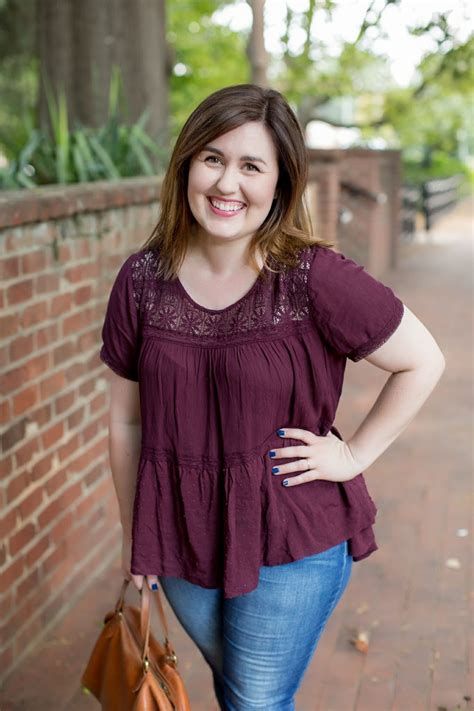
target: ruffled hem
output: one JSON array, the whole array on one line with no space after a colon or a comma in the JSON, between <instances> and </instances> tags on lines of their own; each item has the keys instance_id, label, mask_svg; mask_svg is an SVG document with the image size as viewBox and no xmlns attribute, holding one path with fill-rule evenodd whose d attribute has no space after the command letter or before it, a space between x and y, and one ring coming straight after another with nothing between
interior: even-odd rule
<instances>
[{"instance_id":1,"label":"ruffled hem","mask_svg":"<svg viewBox=\"0 0 474 711\"><path fill-rule=\"evenodd\" d=\"M214 573L199 574L187 564L183 562L183 565L168 565L162 564L153 569L152 573L146 571L150 570L148 564L138 565L132 564L131 569L132 574L143 575L152 574L158 576L167 576L181 578L207 589L223 589L225 600L250 592L258 586L258 575L253 583L242 586L236 591L223 586L221 577ZM287 557L274 563L269 563L262 560L259 566L277 565L291 563L324 551L348 539L348 552L353 558L354 563L369 556L378 549L371 525L362 531L349 538L344 537L329 544L309 550L296 557ZM368 538L373 539L368 548L364 549ZM360 550L359 554L355 554L355 550ZM359 533L363 533L362 538Z\"/></svg>"},{"instance_id":2,"label":"ruffled hem","mask_svg":"<svg viewBox=\"0 0 474 711\"><path fill-rule=\"evenodd\" d=\"M349 549L354 561L364 558L377 549L372 528L377 510L367 491L362 473L346 483L316 480L288 488L281 486L282 478L271 474L272 460L259 454L250 459L218 468L201 463L184 464L177 458L142 453L138 475L134 507L131 572L135 574L173 576L182 578L206 588L221 588L226 599L250 592L257 587L260 567L289 563L325 550L345 540L349 540ZM285 439L285 445L298 444L298 440ZM278 459L282 464L290 460Z\"/></svg>"}]
</instances>

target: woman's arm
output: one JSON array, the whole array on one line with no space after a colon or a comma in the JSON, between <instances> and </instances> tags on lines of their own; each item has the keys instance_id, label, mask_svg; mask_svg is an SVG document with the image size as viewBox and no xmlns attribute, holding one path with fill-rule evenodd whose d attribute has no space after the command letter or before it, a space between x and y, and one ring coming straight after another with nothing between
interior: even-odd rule
<instances>
[{"instance_id":1,"label":"woman's arm","mask_svg":"<svg viewBox=\"0 0 474 711\"><path fill-rule=\"evenodd\" d=\"M133 507L142 433L138 382L132 381L111 372L111 391L109 417L109 455L113 481L117 497L122 527L125 535L131 536Z\"/></svg>"},{"instance_id":2,"label":"woman's arm","mask_svg":"<svg viewBox=\"0 0 474 711\"><path fill-rule=\"evenodd\" d=\"M403 431L413 419L436 385L445 368L445 359L434 338L414 314L404 304L404 314L400 325L388 340L365 360L382 369L392 373L385 384L373 406L354 434L347 442L354 458L360 465L360 469L365 469L375 461Z\"/></svg>"}]
</instances>

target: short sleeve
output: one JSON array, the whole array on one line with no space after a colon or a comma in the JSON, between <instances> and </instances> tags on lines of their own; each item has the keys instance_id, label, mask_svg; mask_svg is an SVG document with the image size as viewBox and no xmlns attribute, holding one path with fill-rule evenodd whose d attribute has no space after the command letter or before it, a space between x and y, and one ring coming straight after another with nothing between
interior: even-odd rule
<instances>
[{"instance_id":1,"label":"short sleeve","mask_svg":"<svg viewBox=\"0 0 474 711\"><path fill-rule=\"evenodd\" d=\"M135 301L135 294L133 278L132 265L135 255L131 255L122 265L114 281L109 297L102 329L102 344L99 355L100 359L116 373L124 378L138 382L138 361L140 334L138 305Z\"/></svg>"},{"instance_id":2,"label":"short sleeve","mask_svg":"<svg viewBox=\"0 0 474 711\"><path fill-rule=\"evenodd\" d=\"M404 310L403 303L389 286L376 279L359 264L346 256L327 247L317 246L309 271L308 288L311 305L318 329L326 342L338 353L356 362L370 354L383 344L393 333L401 322Z\"/></svg>"}]
</instances>

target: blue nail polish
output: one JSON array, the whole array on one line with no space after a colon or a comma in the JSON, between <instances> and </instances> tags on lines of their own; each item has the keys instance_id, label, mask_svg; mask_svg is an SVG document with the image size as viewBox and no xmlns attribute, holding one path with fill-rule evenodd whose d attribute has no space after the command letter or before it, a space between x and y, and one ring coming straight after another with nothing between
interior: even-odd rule
<instances>
[{"instance_id":1,"label":"blue nail polish","mask_svg":"<svg viewBox=\"0 0 474 711\"><path fill-rule=\"evenodd\" d=\"M153 591L154 590L158 590L158 585L156 583L152 583L151 587Z\"/></svg>"},{"instance_id":2,"label":"blue nail polish","mask_svg":"<svg viewBox=\"0 0 474 711\"><path fill-rule=\"evenodd\" d=\"M272 474L276 474L280 471L278 467L273 467L272 470Z\"/></svg>"},{"instance_id":3,"label":"blue nail polish","mask_svg":"<svg viewBox=\"0 0 474 711\"><path fill-rule=\"evenodd\" d=\"M288 486L288 480L283 480L282 483L283 486Z\"/></svg>"},{"instance_id":4,"label":"blue nail polish","mask_svg":"<svg viewBox=\"0 0 474 711\"><path fill-rule=\"evenodd\" d=\"M275 450L271 450L269 453L269 457L275 457L276 455L276 454Z\"/></svg>"},{"instance_id":5,"label":"blue nail polish","mask_svg":"<svg viewBox=\"0 0 474 711\"><path fill-rule=\"evenodd\" d=\"M279 429L278 431L277 429L277 435L282 436L284 436L285 431L283 429Z\"/></svg>"}]
</instances>

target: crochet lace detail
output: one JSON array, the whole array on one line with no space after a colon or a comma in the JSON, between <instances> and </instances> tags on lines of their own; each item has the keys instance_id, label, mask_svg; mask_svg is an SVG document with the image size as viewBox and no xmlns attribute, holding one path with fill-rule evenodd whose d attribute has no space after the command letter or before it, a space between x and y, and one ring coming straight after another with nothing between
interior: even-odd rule
<instances>
[{"instance_id":1,"label":"crochet lace detail","mask_svg":"<svg viewBox=\"0 0 474 711\"><path fill-rule=\"evenodd\" d=\"M314 254L310 246L301 249L299 262L296 267L277 273L267 271L268 281L259 277L247 294L230 306L220 311L207 309L195 304L186 295L175 280L165 280L155 276L159 256L152 249L143 250L134 255L131 262L131 269L134 301L140 313L142 325L187 337L207 337L211 339L229 338L247 333L257 333L278 325L287 325L291 327L297 322L309 321L310 307L307 286L309 271Z\"/></svg>"}]
</instances>

